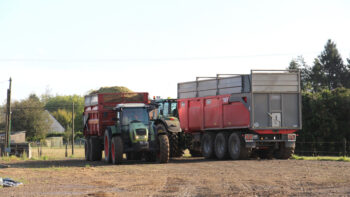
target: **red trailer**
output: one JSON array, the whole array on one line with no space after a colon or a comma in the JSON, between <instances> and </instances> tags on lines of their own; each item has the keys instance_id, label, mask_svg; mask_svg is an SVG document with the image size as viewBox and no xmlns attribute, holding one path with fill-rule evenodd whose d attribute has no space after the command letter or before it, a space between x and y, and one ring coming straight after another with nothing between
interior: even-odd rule
<instances>
[{"instance_id":1,"label":"red trailer","mask_svg":"<svg viewBox=\"0 0 350 197\"><path fill-rule=\"evenodd\" d=\"M198 76L196 81L181 83L178 84L178 111L181 128L187 135L191 137L191 142L189 148L191 152L201 152L205 158L216 157L220 159L224 159L230 156L233 159L243 159L248 157L253 153L263 158L274 156L283 159L289 158L294 151L296 136L295 132L301 128L301 107L300 84L300 73L297 71L286 71L252 70L250 75L219 75L202 81Z\"/></svg>"}]
</instances>

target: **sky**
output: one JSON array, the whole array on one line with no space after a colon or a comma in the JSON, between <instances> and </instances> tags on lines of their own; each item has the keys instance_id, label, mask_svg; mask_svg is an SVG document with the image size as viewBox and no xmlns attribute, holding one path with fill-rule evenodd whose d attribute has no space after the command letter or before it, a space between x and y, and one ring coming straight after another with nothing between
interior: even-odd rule
<instances>
[{"instance_id":1,"label":"sky","mask_svg":"<svg viewBox=\"0 0 350 197\"><path fill-rule=\"evenodd\" d=\"M216 0L147 0L110 1L68 0L0 0L0 104L5 103L8 80L12 76L12 100L26 99L32 93L39 95L46 93L54 95L85 95L90 90L105 86L125 86L134 91L141 92L149 92L151 96L171 97L177 98L177 83L194 80L198 76L214 76L218 73L225 74L247 74L252 69L285 69L292 59L302 55L309 66L321 52L328 39L333 39L344 60L350 57L350 11L350 1L344 0L263 0Z\"/></svg>"}]
</instances>

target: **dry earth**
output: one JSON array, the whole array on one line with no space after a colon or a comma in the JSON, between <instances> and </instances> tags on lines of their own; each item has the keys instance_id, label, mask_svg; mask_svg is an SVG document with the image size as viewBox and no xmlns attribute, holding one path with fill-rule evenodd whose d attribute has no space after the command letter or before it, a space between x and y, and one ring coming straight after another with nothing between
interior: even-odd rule
<instances>
[{"instance_id":1,"label":"dry earth","mask_svg":"<svg viewBox=\"0 0 350 197\"><path fill-rule=\"evenodd\" d=\"M0 188L0 196L350 196L350 162L321 161L285 160L269 160L217 161L205 160L201 158L182 158L173 160L167 164L159 164L129 161L119 166L107 164L103 162L87 162L77 159L49 161L14 161L5 163L11 167L0 169L0 176L22 181L24 185L14 188Z\"/></svg>"}]
</instances>

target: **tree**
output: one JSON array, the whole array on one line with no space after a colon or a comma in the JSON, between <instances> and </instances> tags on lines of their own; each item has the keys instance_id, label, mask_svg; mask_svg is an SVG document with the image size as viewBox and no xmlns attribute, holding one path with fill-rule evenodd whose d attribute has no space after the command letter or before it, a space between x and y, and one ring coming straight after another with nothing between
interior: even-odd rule
<instances>
[{"instance_id":1,"label":"tree","mask_svg":"<svg viewBox=\"0 0 350 197\"><path fill-rule=\"evenodd\" d=\"M27 131L26 135L27 139L33 141L40 140L44 139L51 124L50 120L47 113L45 112L44 107L40 100L35 94L31 94L27 99L20 101L14 101L12 109L12 131Z\"/></svg>"},{"instance_id":2,"label":"tree","mask_svg":"<svg viewBox=\"0 0 350 197\"><path fill-rule=\"evenodd\" d=\"M61 96L49 97L47 100L45 107L58 121L66 130L66 131L71 130L72 121L72 105L74 101L74 112L75 131L83 131L82 116L84 108L84 99L82 96L76 95L71 95L69 96Z\"/></svg>"},{"instance_id":3,"label":"tree","mask_svg":"<svg viewBox=\"0 0 350 197\"><path fill-rule=\"evenodd\" d=\"M299 58L294 59L291 61L289 66L288 69L295 70L300 70L301 84L301 89L304 90L310 90L311 88L311 84L310 77L311 69L306 63L303 57L301 56L297 57Z\"/></svg>"},{"instance_id":4,"label":"tree","mask_svg":"<svg viewBox=\"0 0 350 197\"><path fill-rule=\"evenodd\" d=\"M328 40L324 48L320 55L315 59L314 64L311 70L311 74L310 74L312 85L314 90L317 91L321 90L322 88L326 88L332 90L338 87L346 87L347 85L349 69L345 66L341 57L336 47L336 44L330 40Z\"/></svg>"}]
</instances>

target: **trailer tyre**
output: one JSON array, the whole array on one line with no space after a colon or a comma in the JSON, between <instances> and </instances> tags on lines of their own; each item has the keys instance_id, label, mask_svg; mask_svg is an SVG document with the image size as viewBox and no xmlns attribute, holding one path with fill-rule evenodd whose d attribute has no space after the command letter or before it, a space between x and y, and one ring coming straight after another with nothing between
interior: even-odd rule
<instances>
[{"instance_id":1,"label":"trailer tyre","mask_svg":"<svg viewBox=\"0 0 350 197\"><path fill-rule=\"evenodd\" d=\"M100 140L96 137L90 137L89 141L90 147L90 151L89 149L90 155L90 160L93 161L100 161L102 158L102 151L100 147Z\"/></svg>"},{"instance_id":2,"label":"trailer tyre","mask_svg":"<svg viewBox=\"0 0 350 197\"><path fill-rule=\"evenodd\" d=\"M209 133L205 133L202 138L202 144L201 142L202 148L201 146L202 150L202 154L205 158L209 159L207 158L213 158L214 156L214 135Z\"/></svg>"},{"instance_id":3,"label":"trailer tyre","mask_svg":"<svg viewBox=\"0 0 350 197\"><path fill-rule=\"evenodd\" d=\"M162 163L168 163L169 159L170 152L169 141L168 136L166 135L160 135L158 136L159 140L160 149L159 156L159 162Z\"/></svg>"},{"instance_id":4,"label":"trailer tyre","mask_svg":"<svg viewBox=\"0 0 350 197\"><path fill-rule=\"evenodd\" d=\"M111 139L112 135L110 130L108 129L106 129L104 135L104 150L105 160L107 163L111 163L112 162L111 155Z\"/></svg>"},{"instance_id":5,"label":"trailer tyre","mask_svg":"<svg viewBox=\"0 0 350 197\"><path fill-rule=\"evenodd\" d=\"M89 155L91 155L90 150L90 142L89 138L86 138L84 144L85 155L85 159L86 161L90 161L91 156Z\"/></svg>"},{"instance_id":6,"label":"trailer tyre","mask_svg":"<svg viewBox=\"0 0 350 197\"><path fill-rule=\"evenodd\" d=\"M220 133L217 134L215 138L215 154L218 159L226 159L228 155L228 148L227 141L226 137L227 138L225 133L220 132Z\"/></svg>"},{"instance_id":7,"label":"trailer tyre","mask_svg":"<svg viewBox=\"0 0 350 197\"><path fill-rule=\"evenodd\" d=\"M229 138L228 141L228 151L231 158L231 159L235 160L239 159L241 152L241 142L240 138L236 133L232 133Z\"/></svg>"},{"instance_id":8,"label":"trailer tyre","mask_svg":"<svg viewBox=\"0 0 350 197\"><path fill-rule=\"evenodd\" d=\"M123 156L123 144L122 140L120 136L115 136L112 138L111 147L111 159L113 164L120 164L122 162Z\"/></svg>"}]
</instances>

